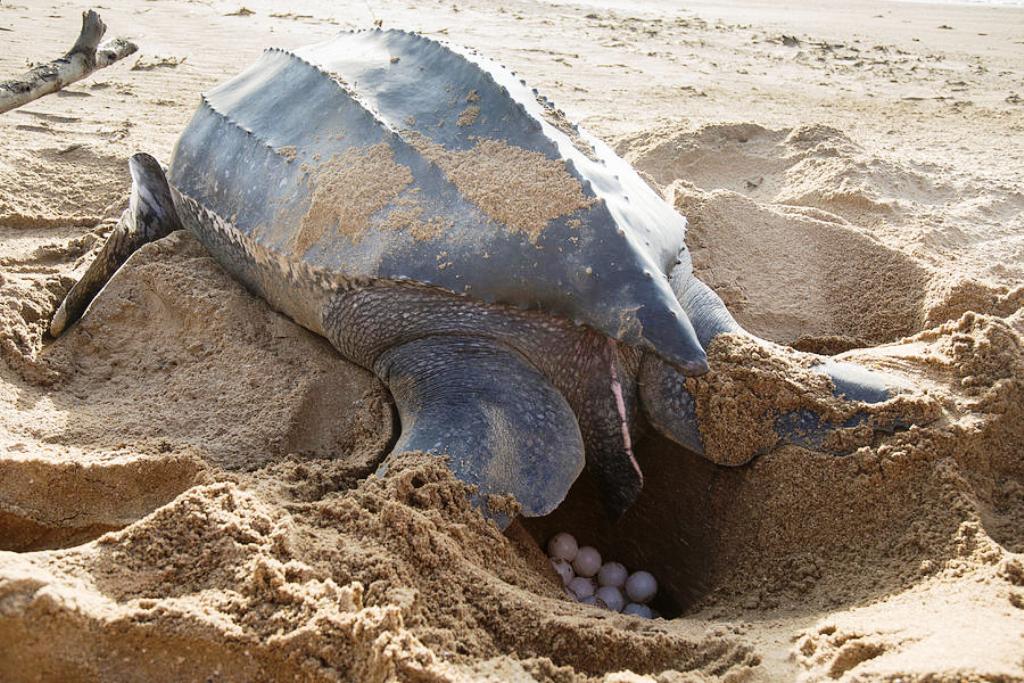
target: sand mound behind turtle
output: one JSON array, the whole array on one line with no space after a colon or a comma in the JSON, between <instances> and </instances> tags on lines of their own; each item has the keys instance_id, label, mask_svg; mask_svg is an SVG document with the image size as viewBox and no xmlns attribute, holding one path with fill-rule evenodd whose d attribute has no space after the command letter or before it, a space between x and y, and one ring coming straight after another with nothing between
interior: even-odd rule
<instances>
[{"instance_id":1,"label":"sand mound behind turtle","mask_svg":"<svg viewBox=\"0 0 1024 683\"><path fill-rule=\"evenodd\" d=\"M774 129L751 123L710 123L691 129L674 125L629 136L620 142L618 150L662 187L681 177L706 190L722 189L743 194L761 202L803 207L827 212L852 223L869 227L891 247L909 246L917 241L935 247L955 229L946 219L993 226L993 238L1014 235L1003 227L1007 221L1018 222L1024 196L1008 182L944 168L932 163L923 163L871 153L845 133L831 126L816 124ZM949 239L951 251L966 256L980 245L972 241L969 246ZM989 263L995 273L1012 274Z\"/></svg>"}]
</instances>

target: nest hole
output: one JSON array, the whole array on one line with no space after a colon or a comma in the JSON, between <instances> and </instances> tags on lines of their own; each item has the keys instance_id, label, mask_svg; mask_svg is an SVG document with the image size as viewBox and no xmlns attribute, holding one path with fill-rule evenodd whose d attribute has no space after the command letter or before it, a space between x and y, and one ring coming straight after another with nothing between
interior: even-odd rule
<instances>
[{"instance_id":1,"label":"nest hole","mask_svg":"<svg viewBox=\"0 0 1024 683\"><path fill-rule=\"evenodd\" d=\"M715 480L726 470L652 432L638 443L635 453L645 476L644 489L634 505L618 520L612 521L604 510L595 480L585 469L557 510L544 517L522 520L522 524L541 548L545 549L550 538L561 531L572 533L581 545L595 546L601 554L603 561L619 561L631 572L641 569L651 572L659 583L658 593L650 606L666 619L681 617L711 589L711 572L717 525L709 515Z\"/></svg>"}]
</instances>

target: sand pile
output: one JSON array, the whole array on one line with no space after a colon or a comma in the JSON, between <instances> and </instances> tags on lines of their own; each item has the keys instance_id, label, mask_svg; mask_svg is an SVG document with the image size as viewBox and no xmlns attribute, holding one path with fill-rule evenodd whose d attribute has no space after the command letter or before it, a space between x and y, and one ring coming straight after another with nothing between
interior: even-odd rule
<instances>
[{"instance_id":1,"label":"sand pile","mask_svg":"<svg viewBox=\"0 0 1024 683\"><path fill-rule=\"evenodd\" d=\"M694 130L672 126L630 136L619 143L619 151L674 198L677 208L692 221L688 238L698 275L718 292L747 329L774 341L826 353L893 340L961 316L966 310L1007 316L1024 303L1024 261L1012 257L1014 249L993 259L985 258L986 238L1011 248L1020 233L1024 198L1019 190L978 175L940 173L937 167L894 160L866 151L839 130L818 124L774 131L755 124L706 124ZM985 238L955 239L961 225Z\"/></svg>"},{"instance_id":2,"label":"sand pile","mask_svg":"<svg viewBox=\"0 0 1024 683\"><path fill-rule=\"evenodd\" d=\"M200 678L215 670L228 680L251 680L272 672L277 679L325 680L456 679L475 670L503 677L512 673L576 678L573 672L736 666L757 661L735 638L695 636L637 623L625 617L584 618L581 608L563 599L536 548L507 540L469 506L464 489L435 458L413 456L395 466L387 478L362 483L332 460L292 458L249 475L194 486L143 520L88 545L57 554L28 556L5 567L2 600L6 610L2 636L20 644L16 658L5 663L6 676L21 678L32 671L69 680L154 675L172 665L187 678ZM524 660L488 661L512 651L522 652ZM145 650L145 663L120 655ZM59 653L52 649L55 639L65 644ZM105 650L112 655L97 661L96 654Z\"/></svg>"},{"instance_id":3,"label":"sand pile","mask_svg":"<svg viewBox=\"0 0 1024 683\"><path fill-rule=\"evenodd\" d=\"M890 435L854 434L857 450L843 459L790 446L776 449L741 467L720 467L648 433L636 446L647 484L637 504L614 526L601 513L594 482L585 473L558 512L499 533L467 505L464 490L436 461L412 454L383 479L368 476L395 436L388 396L376 380L242 290L188 235L175 235L138 251L80 322L56 342L43 336L49 316L115 221L127 198L127 156L141 148L165 159L203 89L246 66L265 45L299 46L371 17L282 14L258 1L241 10L194 3L131 3L103 15L109 26L137 26L141 69L125 64L1 118L0 183L0 680L188 680L710 680L1015 680L1024 678L1024 295L1024 209L1018 156L1006 142L1021 126L1001 73L1020 73L995 45L985 58L957 53L931 13L921 46L901 41L916 14L866 3L861 22L895 10L910 19L869 23L879 45L860 45L860 23L839 39L819 40L797 28L759 27L749 7L741 22L563 6L555 14L515 0L500 11L484 2L426 11L386 8L388 23L464 35L585 116L690 217L695 267L748 329L774 342L869 365L904 377L927 424ZM659 578L662 621L636 620L578 605L565 598L536 543L561 530ZM724 340L710 350L716 371L702 398L726 444L738 418L756 418L745 390L805 400L816 379L800 372L801 355L750 371L748 344ZM39 27L39 12L3 4L0 21L15 48L0 57L5 74L25 66L10 53L46 60L78 16L65 8L67 26ZM921 100L920 92L949 83L964 82L973 103ZM957 34L1001 39L1004 19L975 26L954 9ZM878 98L850 94L869 85Z\"/></svg>"}]
</instances>

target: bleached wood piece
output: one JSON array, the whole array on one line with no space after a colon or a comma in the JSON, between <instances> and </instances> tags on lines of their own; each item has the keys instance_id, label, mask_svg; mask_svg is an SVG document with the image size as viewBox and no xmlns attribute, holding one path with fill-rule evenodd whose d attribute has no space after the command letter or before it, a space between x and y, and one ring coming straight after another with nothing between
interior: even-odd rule
<instances>
[{"instance_id":1,"label":"bleached wood piece","mask_svg":"<svg viewBox=\"0 0 1024 683\"><path fill-rule=\"evenodd\" d=\"M0 114L16 108L50 93L55 92L135 52L139 48L133 43L120 37L100 45L100 41L106 30L106 26L94 10L84 12L81 32L73 47L63 57L36 67L16 79L0 82Z\"/></svg>"}]
</instances>

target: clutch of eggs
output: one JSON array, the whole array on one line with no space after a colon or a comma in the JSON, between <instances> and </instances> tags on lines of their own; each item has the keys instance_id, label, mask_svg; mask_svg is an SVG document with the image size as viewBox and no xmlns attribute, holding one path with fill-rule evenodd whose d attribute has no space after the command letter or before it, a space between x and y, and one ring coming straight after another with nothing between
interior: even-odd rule
<instances>
[{"instance_id":1,"label":"clutch of eggs","mask_svg":"<svg viewBox=\"0 0 1024 683\"><path fill-rule=\"evenodd\" d=\"M563 532L557 534L549 540L547 550L553 567L561 579L568 594L579 602L594 605L625 614L652 619L656 614L647 604L657 595L657 582L653 575L646 571L640 570L630 573L623 564L614 561L604 562L598 550L590 546L580 547L576 539L570 534Z\"/></svg>"}]
</instances>

